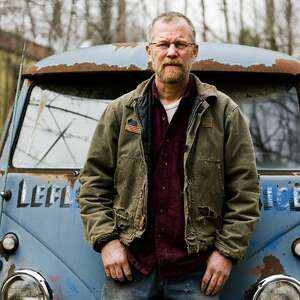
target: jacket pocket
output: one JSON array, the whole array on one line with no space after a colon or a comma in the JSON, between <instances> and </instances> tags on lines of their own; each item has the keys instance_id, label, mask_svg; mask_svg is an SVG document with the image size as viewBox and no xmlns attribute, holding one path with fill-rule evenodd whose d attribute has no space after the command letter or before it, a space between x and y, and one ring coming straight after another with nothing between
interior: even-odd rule
<instances>
[{"instance_id":1,"label":"jacket pocket","mask_svg":"<svg viewBox=\"0 0 300 300\"><path fill-rule=\"evenodd\" d=\"M143 165L141 159L133 157L123 156L118 159L117 167L114 176L114 186L117 196L118 203L115 204L120 207L126 208L133 203L137 204L140 199L140 195L141 189L145 180L144 179L146 173L143 169Z\"/></svg>"},{"instance_id":2,"label":"jacket pocket","mask_svg":"<svg viewBox=\"0 0 300 300\"><path fill-rule=\"evenodd\" d=\"M198 207L207 208L216 213L217 217L222 214L224 197L224 178L222 165L219 160L207 159L196 159L192 166L190 176L190 188L191 204L193 208L197 210L197 214L202 211L198 211ZM206 215L206 217L210 218L214 217L211 215ZM205 216L203 213L199 215Z\"/></svg>"}]
</instances>

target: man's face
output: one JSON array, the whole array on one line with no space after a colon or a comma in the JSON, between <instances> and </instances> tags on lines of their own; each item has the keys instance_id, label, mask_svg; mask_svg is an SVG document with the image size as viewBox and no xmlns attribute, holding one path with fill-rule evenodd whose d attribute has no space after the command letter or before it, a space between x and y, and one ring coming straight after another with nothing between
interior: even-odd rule
<instances>
[{"instance_id":1,"label":"man's face","mask_svg":"<svg viewBox=\"0 0 300 300\"><path fill-rule=\"evenodd\" d=\"M152 64L152 67L156 74L157 79L164 83L178 83L188 78L192 63L198 52L198 45L193 44L191 28L185 20L181 18L176 18L167 23L163 20L158 20L155 24L152 31L152 38L150 43L146 48L149 60Z\"/></svg>"}]
</instances>

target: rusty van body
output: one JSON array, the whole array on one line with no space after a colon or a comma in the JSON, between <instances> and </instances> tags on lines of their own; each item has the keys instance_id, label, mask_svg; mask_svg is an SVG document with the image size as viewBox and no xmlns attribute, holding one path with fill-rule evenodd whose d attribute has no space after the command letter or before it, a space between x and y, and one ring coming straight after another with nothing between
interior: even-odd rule
<instances>
[{"instance_id":1,"label":"rusty van body","mask_svg":"<svg viewBox=\"0 0 300 300\"><path fill-rule=\"evenodd\" d=\"M151 75L143 43L107 45L86 48L51 56L41 61L22 75L22 86L11 117L1 140L0 179L0 283L2 300L22 299L91 300L100 298L103 273L99 254L93 251L84 239L78 204L76 198L79 188L78 175L86 156L90 140L98 119L108 103L120 95L134 88L137 84ZM222 300L274 299L274 295L285 297L280 299L300 299L300 116L299 107L300 85L300 62L294 58L278 52L238 45L202 43L192 70L202 81L214 84L238 102L248 119L255 147L260 179L260 197L262 216L251 241L246 260L233 268L233 272L221 295Z\"/></svg>"}]
</instances>

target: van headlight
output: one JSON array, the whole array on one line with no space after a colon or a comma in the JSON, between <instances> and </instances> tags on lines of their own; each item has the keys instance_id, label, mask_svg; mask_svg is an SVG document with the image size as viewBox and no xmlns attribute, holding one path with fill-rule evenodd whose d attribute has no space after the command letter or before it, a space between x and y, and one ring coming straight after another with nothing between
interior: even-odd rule
<instances>
[{"instance_id":1,"label":"van headlight","mask_svg":"<svg viewBox=\"0 0 300 300\"><path fill-rule=\"evenodd\" d=\"M14 299L23 300L27 299L34 300L52 300L52 292L48 284L44 278L38 273L34 271L30 270L17 270L9 277L5 281L2 286L1 291L1 300L16 300Z\"/></svg>"},{"instance_id":2,"label":"van headlight","mask_svg":"<svg viewBox=\"0 0 300 300\"><path fill-rule=\"evenodd\" d=\"M253 300L265 300L278 299L293 300L300 299L300 282L297 280L295 278L279 274L277 275L273 275L266 278L261 281L258 285L258 289L254 295Z\"/></svg>"}]
</instances>

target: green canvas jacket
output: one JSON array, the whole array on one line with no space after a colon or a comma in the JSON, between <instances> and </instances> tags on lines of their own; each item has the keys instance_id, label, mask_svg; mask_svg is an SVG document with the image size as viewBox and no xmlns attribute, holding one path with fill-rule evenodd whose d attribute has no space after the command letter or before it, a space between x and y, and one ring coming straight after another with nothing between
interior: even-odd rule
<instances>
[{"instance_id":1,"label":"green canvas jacket","mask_svg":"<svg viewBox=\"0 0 300 300\"><path fill-rule=\"evenodd\" d=\"M213 86L203 83L195 76L190 75L195 77L198 95L189 120L184 157L184 189L183 193L185 220L185 239L188 252L193 253L215 247L224 255L238 262L244 257L252 232L259 217L259 187L252 141L246 121L237 104ZM81 172L80 179L81 187L78 199L86 237L95 249L112 239L119 238L125 245L129 245L136 238L141 237L145 230L147 221L148 163L151 137L150 126L150 105L148 87L150 79L139 85L136 89L111 102L101 117L94 134L85 164Z\"/></svg>"}]
</instances>

